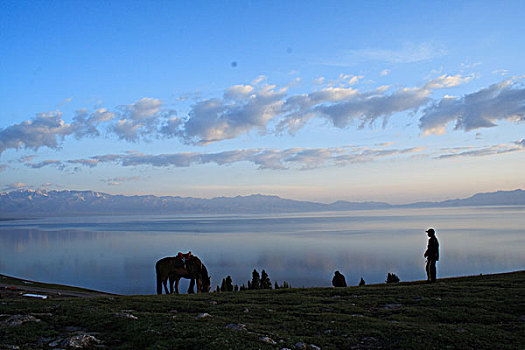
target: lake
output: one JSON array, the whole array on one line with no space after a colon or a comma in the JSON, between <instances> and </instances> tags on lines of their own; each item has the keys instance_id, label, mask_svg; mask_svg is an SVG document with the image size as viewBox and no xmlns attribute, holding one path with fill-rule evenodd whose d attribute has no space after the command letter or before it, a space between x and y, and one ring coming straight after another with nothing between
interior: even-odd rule
<instances>
[{"instance_id":1,"label":"lake","mask_svg":"<svg viewBox=\"0 0 525 350\"><path fill-rule=\"evenodd\" d=\"M437 265L438 278L443 277L521 270L525 268L525 206L508 206L504 207L475 207L424 209L399 209L271 215L211 215L115 216L44 218L22 220L0 221L0 273L39 281L66 284L122 294L154 294L156 290L154 265L159 258L189 251L200 257L210 271L213 289L229 274L236 285L247 284L253 269L267 271L273 283L286 281L294 287L330 286L334 271L338 270L346 276L347 284L356 285L362 276L367 283L384 282L389 271L397 274L402 281L426 279L423 256L428 238L424 231L429 227L435 227L440 245L440 260ZM188 281L182 281L181 290L187 290Z\"/></svg>"}]
</instances>

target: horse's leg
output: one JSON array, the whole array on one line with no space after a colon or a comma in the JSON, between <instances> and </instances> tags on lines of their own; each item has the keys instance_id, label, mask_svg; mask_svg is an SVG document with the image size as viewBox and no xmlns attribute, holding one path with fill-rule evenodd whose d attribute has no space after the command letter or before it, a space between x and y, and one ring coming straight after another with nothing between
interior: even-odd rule
<instances>
[{"instance_id":1,"label":"horse's leg","mask_svg":"<svg viewBox=\"0 0 525 350\"><path fill-rule=\"evenodd\" d=\"M194 293L195 279L191 278L190 284L188 290L188 294L190 294Z\"/></svg>"},{"instance_id":2,"label":"horse's leg","mask_svg":"<svg viewBox=\"0 0 525 350\"><path fill-rule=\"evenodd\" d=\"M168 278L167 278L162 281L164 288L166 294L169 294L168 288L167 286Z\"/></svg>"},{"instance_id":3,"label":"horse's leg","mask_svg":"<svg viewBox=\"0 0 525 350\"><path fill-rule=\"evenodd\" d=\"M173 276L170 276L169 280L170 282L169 281L170 287L170 294L173 294L173 285L174 283Z\"/></svg>"},{"instance_id":4,"label":"horse's leg","mask_svg":"<svg viewBox=\"0 0 525 350\"><path fill-rule=\"evenodd\" d=\"M201 288L202 282L200 278L197 278L197 293L200 293L201 292Z\"/></svg>"},{"instance_id":5,"label":"horse's leg","mask_svg":"<svg viewBox=\"0 0 525 350\"><path fill-rule=\"evenodd\" d=\"M176 293L179 294L179 287L180 277L176 277L175 281L175 285Z\"/></svg>"}]
</instances>

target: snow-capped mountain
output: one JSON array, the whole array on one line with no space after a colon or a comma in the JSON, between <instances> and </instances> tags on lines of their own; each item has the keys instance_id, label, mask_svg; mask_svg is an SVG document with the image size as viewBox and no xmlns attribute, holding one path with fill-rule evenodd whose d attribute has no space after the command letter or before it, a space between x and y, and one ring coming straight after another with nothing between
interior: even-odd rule
<instances>
[{"instance_id":1,"label":"snow-capped mountain","mask_svg":"<svg viewBox=\"0 0 525 350\"><path fill-rule=\"evenodd\" d=\"M71 191L19 190L0 193L0 217L6 218L13 217L91 215L137 214L218 213L269 213L354 210L375 209L385 209L398 207L423 208L429 207L499 205L525 205L525 191L520 189L512 191L501 191L490 193L481 193L465 199L457 199L438 202L421 202L403 205L392 205L381 202L358 202L338 201L330 204L284 199L277 196L257 195L205 199L188 197L141 195L132 196L114 195L91 191Z\"/></svg>"}]
</instances>

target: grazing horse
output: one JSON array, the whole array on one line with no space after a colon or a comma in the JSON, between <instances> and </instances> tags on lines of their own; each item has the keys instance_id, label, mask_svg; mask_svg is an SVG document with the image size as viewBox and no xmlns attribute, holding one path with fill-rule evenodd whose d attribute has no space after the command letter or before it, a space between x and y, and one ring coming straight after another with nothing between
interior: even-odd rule
<instances>
[{"instance_id":1,"label":"grazing horse","mask_svg":"<svg viewBox=\"0 0 525 350\"><path fill-rule=\"evenodd\" d=\"M156 266L157 294L162 294L162 287L163 285L166 294L173 294L173 285L175 282L175 289L177 294L179 294L179 287L180 278L192 279L187 293L193 293L193 290L196 280L197 284L197 292L209 292L210 288L210 278L207 270L205 266L197 256L190 256L185 262L178 257L167 257L157 261ZM170 287L169 292L167 286L168 280Z\"/></svg>"}]
</instances>

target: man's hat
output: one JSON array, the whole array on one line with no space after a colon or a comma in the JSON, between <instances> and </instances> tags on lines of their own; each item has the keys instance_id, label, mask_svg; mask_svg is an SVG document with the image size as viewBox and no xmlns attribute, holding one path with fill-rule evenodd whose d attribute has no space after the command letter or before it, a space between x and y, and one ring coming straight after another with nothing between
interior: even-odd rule
<instances>
[{"instance_id":1,"label":"man's hat","mask_svg":"<svg viewBox=\"0 0 525 350\"><path fill-rule=\"evenodd\" d=\"M429 229L424 232L426 232L433 235L435 234L435 230L433 228L429 228Z\"/></svg>"}]
</instances>

